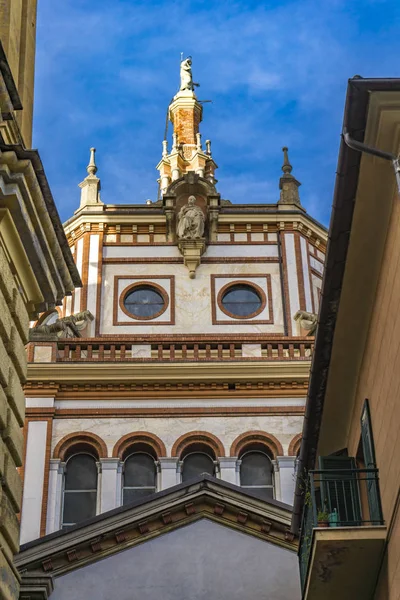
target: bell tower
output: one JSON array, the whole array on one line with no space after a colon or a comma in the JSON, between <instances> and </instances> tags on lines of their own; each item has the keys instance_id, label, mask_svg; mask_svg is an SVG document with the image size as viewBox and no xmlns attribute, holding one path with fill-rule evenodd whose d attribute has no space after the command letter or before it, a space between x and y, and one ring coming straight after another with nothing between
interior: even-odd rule
<instances>
[{"instance_id":1,"label":"bell tower","mask_svg":"<svg viewBox=\"0 0 400 600\"><path fill-rule=\"evenodd\" d=\"M173 99L168 110L168 117L173 126L172 145L171 151L168 153L168 143L166 139L162 141L162 157L157 167L160 174L159 182L162 196L166 192L169 185L174 181L182 177L190 171L196 173L199 177L207 179L212 184L216 183L214 176L217 166L212 157L211 150L211 141L207 140L203 149L199 127L202 120L202 105L193 90L199 85L192 81L192 61L189 57L181 61L180 74L180 89Z\"/></svg>"}]
</instances>

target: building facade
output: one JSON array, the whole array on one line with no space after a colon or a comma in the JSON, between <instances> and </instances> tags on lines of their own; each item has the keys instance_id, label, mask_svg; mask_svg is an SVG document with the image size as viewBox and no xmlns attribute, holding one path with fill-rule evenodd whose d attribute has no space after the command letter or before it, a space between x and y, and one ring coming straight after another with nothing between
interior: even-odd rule
<instances>
[{"instance_id":1,"label":"building facade","mask_svg":"<svg viewBox=\"0 0 400 600\"><path fill-rule=\"evenodd\" d=\"M24 450L23 430L25 411L25 398L23 388L27 374L27 360L25 346L29 338L29 322L45 310L52 310L63 301L64 296L81 284L44 172L38 151L25 150L19 126L21 119L15 119L14 112L21 109L21 100L7 59L0 42L0 597L9 600L18 599L20 577L12 558L19 550L19 526L18 515L21 509L22 491L22 481L17 471L22 465Z\"/></svg>"},{"instance_id":2,"label":"building facade","mask_svg":"<svg viewBox=\"0 0 400 600\"><path fill-rule=\"evenodd\" d=\"M7 62L19 97L19 108L12 107L0 125L9 125L13 136L17 136L17 141L12 143L20 143L27 148L32 148L33 101L34 97L34 83L36 34L37 0L2 0L0 4L0 40L7 58ZM3 139L6 140L3 131Z\"/></svg>"},{"instance_id":3,"label":"building facade","mask_svg":"<svg viewBox=\"0 0 400 600\"><path fill-rule=\"evenodd\" d=\"M396 600L400 593L400 516L400 471L398 461L400 412L398 400L399 374L399 327L398 306L400 299L398 280L399 260L399 203L400 183L398 163L400 120L400 79L365 79L357 77L349 81L344 119L343 139L341 144L317 335L304 424L304 441L301 449L294 507L293 532L298 533L301 524L299 557L304 599L367 598L374 600Z\"/></svg>"},{"instance_id":4,"label":"building facade","mask_svg":"<svg viewBox=\"0 0 400 600\"><path fill-rule=\"evenodd\" d=\"M234 204L220 197L215 178L216 166L208 139L203 146L199 127L203 109L192 88L190 63L181 62L181 87L168 109L173 128L172 145L164 140L159 168L159 200L141 205L123 205L101 199L94 148L81 186L81 205L63 227L83 283L57 310L44 313L32 329L28 348L29 374L25 389L27 414L21 542L26 542L125 504L138 497L173 486L204 472L231 483L243 486L290 505L293 499L295 458L299 448L315 325L326 244L326 230L304 211L285 147L278 202L267 204ZM73 478L88 469L91 488ZM84 507L76 499L86 493Z\"/></svg>"}]
</instances>

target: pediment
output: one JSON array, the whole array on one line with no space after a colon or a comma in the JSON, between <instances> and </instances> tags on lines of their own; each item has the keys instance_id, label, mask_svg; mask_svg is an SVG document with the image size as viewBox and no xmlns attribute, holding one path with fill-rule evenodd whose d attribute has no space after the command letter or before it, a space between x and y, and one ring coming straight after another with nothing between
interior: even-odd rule
<instances>
[{"instance_id":1,"label":"pediment","mask_svg":"<svg viewBox=\"0 0 400 600\"><path fill-rule=\"evenodd\" d=\"M26 581L35 576L52 576L55 580L71 572L88 566L156 539L205 520L219 527L252 537L275 548L287 551L294 556L297 549L297 542L289 531L291 515L290 507L276 501L265 502L253 495L245 493L238 487L207 476L152 495L146 500L102 514L67 531L57 532L24 545L16 559L16 565Z\"/></svg>"}]
</instances>

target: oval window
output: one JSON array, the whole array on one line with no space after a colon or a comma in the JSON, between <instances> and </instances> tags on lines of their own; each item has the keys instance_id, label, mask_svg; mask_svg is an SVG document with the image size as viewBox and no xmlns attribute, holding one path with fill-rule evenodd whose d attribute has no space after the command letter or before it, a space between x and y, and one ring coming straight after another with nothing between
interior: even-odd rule
<instances>
[{"instance_id":1,"label":"oval window","mask_svg":"<svg viewBox=\"0 0 400 600\"><path fill-rule=\"evenodd\" d=\"M125 296L123 302L126 311L132 316L139 319L150 319L155 318L161 314L166 309L166 301L162 293L154 287L149 285L139 285L130 290Z\"/></svg>"},{"instance_id":2,"label":"oval window","mask_svg":"<svg viewBox=\"0 0 400 600\"><path fill-rule=\"evenodd\" d=\"M223 293L221 301L224 311L231 316L238 318L249 318L254 316L259 313L262 307L262 300L261 296L254 287L246 284L236 284L231 286Z\"/></svg>"}]
</instances>

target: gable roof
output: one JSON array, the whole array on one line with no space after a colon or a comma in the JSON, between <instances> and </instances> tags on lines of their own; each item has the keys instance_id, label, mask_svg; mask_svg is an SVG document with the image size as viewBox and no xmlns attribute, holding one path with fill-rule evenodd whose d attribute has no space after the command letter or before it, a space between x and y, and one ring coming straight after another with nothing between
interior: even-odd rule
<instances>
[{"instance_id":1,"label":"gable roof","mask_svg":"<svg viewBox=\"0 0 400 600\"><path fill-rule=\"evenodd\" d=\"M242 488L207 475L148 496L143 500L109 511L68 529L56 532L23 545L15 560L16 566L26 579L37 574L58 576L116 553L202 518L209 519L293 551L297 551L297 541L290 531L291 507L276 500L263 501L255 494L244 492Z\"/></svg>"}]
</instances>

